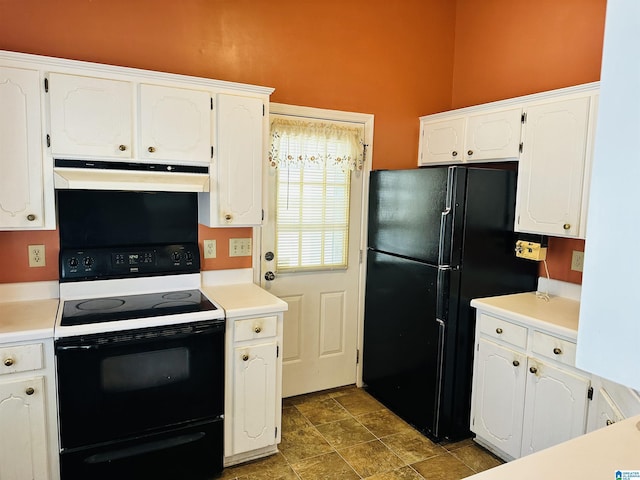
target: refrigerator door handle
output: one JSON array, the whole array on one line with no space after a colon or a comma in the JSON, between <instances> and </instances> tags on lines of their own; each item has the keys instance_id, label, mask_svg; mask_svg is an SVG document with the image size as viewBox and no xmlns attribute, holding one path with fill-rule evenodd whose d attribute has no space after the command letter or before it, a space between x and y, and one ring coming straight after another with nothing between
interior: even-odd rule
<instances>
[{"instance_id":1,"label":"refrigerator door handle","mask_svg":"<svg viewBox=\"0 0 640 480\"><path fill-rule=\"evenodd\" d=\"M448 205L447 208L443 211L441 215L439 236L440 240L438 260L438 265L446 266L450 264L451 254L452 221L452 210Z\"/></svg>"},{"instance_id":2,"label":"refrigerator door handle","mask_svg":"<svg viewBox=\"0 0 640 480\"><path fill-rule=\"evenodd\" d=\"M451 267L447 266L439 266L437 274L437 283L436 287L437 291L436 308L436 318L443 322L448 319L448 307Z\"/></svg>"},{"instance_id":3,"label":"refrigerator door handle","mask_svg":"<svg viewBox=\"0 0 640 480\"><path fill-rule=\"evenodd\" d=\"M439 426L441 401L442 397L444 361L444 352L445 332L446 326L444 321L440 318L436 318L436 322L438 323L438 332L437 363L436 383L434 407L434 430L433 432L436 437L440 437Z\"/></svg>"}]
</instances>

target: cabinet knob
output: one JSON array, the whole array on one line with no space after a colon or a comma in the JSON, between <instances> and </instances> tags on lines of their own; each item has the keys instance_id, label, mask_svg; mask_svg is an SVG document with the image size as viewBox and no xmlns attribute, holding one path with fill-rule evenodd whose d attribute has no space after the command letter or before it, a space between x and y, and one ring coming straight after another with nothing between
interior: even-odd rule
<instances>
[{"instance_id":1,"label":"cabinet knob","mask_svg":"<svg viewBox=\"0 0 640 480\"><path fill-rule=\"evenodd\" d=\"M559 348L557 347L553 349L553 353L556 355L558 355L562 354L562 350Z\"/></svg>"},{"instance_id":2,"label":"cabinet knob","mask_svg":"<svg viewBox=\"0 0 640 480\"><path fill-rule=\"evenodd\" d=\"M248 362L249 356L248 354L247 354L243 354L242 356L242 360L246 362L247 360Z\"/></svg>"},{"instance_id":3,"label":"cabinet knob","mask_svg":"<svg viewBox=\"0 0 640 480\"><path fill-rule=\"evenodd\" d=\"M225 214L224 218L226 222L231 222L233 218L234 217L230 214Z\"/></svg>"},{"instance_id":4,"label":"cabinet knob","mask_svg":"<svg viewBox=\"0 0 640 480\"><path fill-rule=\"evenodd\" d=\"M496 327L496 332L497 334L501 334L503 333L503 329L499 327L497 329Z\"/></svg>"},{"instance_id":5,"label":"cabinet knob","mask_svg":"<svg viewBox=\"0 0 640 480\"><path fill-rule=\"evenodd\" d=\"M156 149L154 148L156 147L151 146L149 147L148 148L148 152L150 153L154 153Z\"/></svg>"},{"instance_id":6,"label":"cabinet knob","mask_svg":"<svg viewBox=\"0 0 640 480\"><path fill-rule=\"evenodd\" d=\"M14 363L14 359L10 357L4 360L4 365L8 367L12 366Z\"/></svg>"},{"instance_id":7,"label":"cabinet knob","mask_svg":"<svg viewBox=\"0 0 640 480\"><path fill-rule=\"evenodd\" d=\"M608 426L609 426L615 423L616 422L609 419L607 419L606 424Z\"/></svg>"},{"instance_id":8,"label":"cabinet knob","mask_svg":"<svg viewBox=\"0 0 640 480\"><path fill-rule=\"evenodd\" d=\"M569 230L571 227L572 226L568 223L566 223L563 225L563 229L565 230Z\"/></svg>"},{"instance_id":9,"label":"cabinet knob","mask_svg":"<svg viewBox=\"0 0 640 480\"><path fill-rule=\"evenodd\" d=\"M457 151L453 151L452 154L453 157L455 157L459 154L458 153Z\"/></svg>"},{"instance_id":10,"label":"cabinet knob","mask_svg":"<svg viewBox=\"0 0 640 480\"><path fill-rule=\"evenodd\" d=\"M532 366L532 367L529 368L530 373L535 374L536 374L538 370L537 369L537 368Z\"/></svg>"},{"instance_id":11,"label":"cabinet knob","mask_svg":"<svg viewBox=\"0 0 640 480\"><path fill-rule=\"evenodd\" d=\"M521 363L517 360L515 360L512 362L513 366L518 367L520 364Z\"/></svg>"},{"instance_id":12,"label":"cabinet knob","mask_svg":"<svg viewBox=\"0 0 640 480\"><path fill-rule=\"evenodd\" d=\"M120 144L122 145L118 145L120 146L118 147L120 151L126 151L127 148L126 145Z\"/></svg>"},{"instance_id":13,"label":"cabinet knob","mask_svg":"<svg viewBox=\"0 0 640 480\"><path fill-rule=\"evenodd\" d=\"M30 387L28 387L25 391L26 394L29 395L33 395L35 392L34 388Z\"/></svg>"},{"instance_id":14,"label":"cabinet knob","mask_svg":"<svg viewBox=\"0 0 640 480\"><path fill-rule=\"evenodd\" d=\"M467 154L470 156L474 155L473 154L473 150L468 150Z\"/></svg>"},{"instance_id":15,"label":"cabinet knob","mask_svg":"<svg viewBox=\"0 0 640 480\"><path fill-rule=\"evenodd\" d=\"M28 214L26 218L27 218L28 221L34 221L36 219L36 215L32 214Z\"/></svg>"},{"instance_id":16,"label":"cabinet knob","mask_svg":"<svg viewBox=\"0 0 640 480\"><path fill-rule=\"evenodd\" d=\"M262 330L260 326L255 326L254 331L254 332L258 334L258 332L259 334Z\"/></svg>"}]
</instances>

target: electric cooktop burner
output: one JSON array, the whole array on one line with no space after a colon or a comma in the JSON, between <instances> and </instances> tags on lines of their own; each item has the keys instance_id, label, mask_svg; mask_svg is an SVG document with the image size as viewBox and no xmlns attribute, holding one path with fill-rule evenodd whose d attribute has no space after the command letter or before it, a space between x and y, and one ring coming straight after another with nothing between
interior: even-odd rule
<instances>
[{"instance_id":1,"label":"electric cooktop burner","mask_svg":"<svg viewBox=\"0 0 640 480\"><path fill-rule=\"evenodd\" d=\"M155 317L167 315L218 310L216 306L203 295L200 290L185 290L181 291L165 292L90 299L66 300L65 299L60 326L72 326L95 323Z\"/></svg>"}]
</instances>

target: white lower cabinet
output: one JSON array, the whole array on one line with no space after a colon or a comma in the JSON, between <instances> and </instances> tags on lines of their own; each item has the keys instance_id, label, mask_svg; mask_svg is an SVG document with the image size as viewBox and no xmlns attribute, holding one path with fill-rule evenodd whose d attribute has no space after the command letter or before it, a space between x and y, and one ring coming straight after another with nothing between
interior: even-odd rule
<instances>
[{"instance_id":1,"label":"white lower cabinet","mask_svg":"<svg viewBox=\"0 0 640 480\"><path fill-rule=\"evenodd\" d=\"M479 311L477 321L471 420L471 429L476 435L476 440L503 458L509 460L533 453L585 433L591 381L589 375L576 369L573 365L576 345L573 341L542 331L537 327L512 322Z\"/></svg>"},{"instance_id":2,"label":"white lower cabinet","mask_svg":"<svg viewBox=\"0 0 640 480\"><path fill-rule=\"evenodd\" d=\"M0 381L0 424L4 433L0 436L0 478L4 479L27 480L40 480L48 479L48 457L47 453L44 387L44 378L40 376L16 381Z\"/></svg>"},{"instance_id":3,"label":"white lower cabinet","mask_svg":"<svg viewBox=\"0 0 640 480\"><path fill-rule=\"evenodd\" d=\"M30 343L0 344L0 433L0 479L15 480L54 480L59 478L57 457L58 449L56 421L54 376L53 371L53 354L52 339Z\"/></svg>"},{"instance_id":4,"label":"white lower cabinet","mask_svg":"<svg viewBox=\"0 0 640 480\"><path fill-rule=\"evenodd\" d=\"M280 348L282 337L282 314L275 315L228 318L227 329L228 362L227 368L225 415L225 466L229 466L276 452L281 435L280 431L281 415L281 365Z\"/></svg>"}]
</instances>

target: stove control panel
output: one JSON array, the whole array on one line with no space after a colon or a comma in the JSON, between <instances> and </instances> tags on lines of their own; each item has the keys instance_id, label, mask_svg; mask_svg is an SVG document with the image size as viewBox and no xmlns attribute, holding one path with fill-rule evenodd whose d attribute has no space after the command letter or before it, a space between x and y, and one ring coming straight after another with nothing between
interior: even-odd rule
<instances>
[{"instance_id":1,"label":"stove control panel","mask_svg":"<svg viewBox=\"0 0 640 480\"><path fill-rule=\"evenodd\" d=\"M63 249L60 253L60 281L74 281L113 278L122 278L169 274L196 273L200 272L200 256L197 244L174 244L170 245L76 249Z\"/></svg>"}]
</instances>

